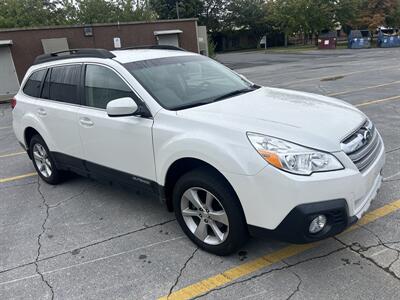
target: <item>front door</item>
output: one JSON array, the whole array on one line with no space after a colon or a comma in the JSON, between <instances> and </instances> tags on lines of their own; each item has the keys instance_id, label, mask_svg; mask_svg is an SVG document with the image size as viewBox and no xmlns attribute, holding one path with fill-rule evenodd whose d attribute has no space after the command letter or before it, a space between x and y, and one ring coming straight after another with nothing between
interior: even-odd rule
<instances>
[{"instance_id":1,"label":"front door","mask_svg":"<svg viewBox=\"0 0 400 300\"><path fill-rule=\"evenodd\" d=\"M109 101L124 97L130 97L136 101L139 101L136 95L125 81L112 69L103 65L87 64L85 70L84 97L84 105L80 110L79 116L80 134L88 169L95 174L115 177L120 181L128 181L128 183L150 185L155 179L155 169L153 152L152 133L153 119L143 118L139 116L115 117L109 117L106 112L106 106Z\"/></svg>"}]
</instances>

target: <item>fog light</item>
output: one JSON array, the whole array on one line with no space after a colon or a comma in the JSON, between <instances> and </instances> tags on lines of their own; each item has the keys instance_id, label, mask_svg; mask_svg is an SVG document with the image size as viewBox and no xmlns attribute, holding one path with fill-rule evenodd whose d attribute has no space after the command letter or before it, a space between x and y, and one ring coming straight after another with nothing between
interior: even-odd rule
<instances>
[{"instance_id":1,"label":"fog light","mask_svg":"<svg viewBox=\"0 0 400 300\"><path fill-rule=\"evenodd\" d=\"M319 232L325 228L327 221L327 219L325 215L319 215L311 221L309 228L309 232L312 234L315 234Z\"/></svg>"}]
</instances>

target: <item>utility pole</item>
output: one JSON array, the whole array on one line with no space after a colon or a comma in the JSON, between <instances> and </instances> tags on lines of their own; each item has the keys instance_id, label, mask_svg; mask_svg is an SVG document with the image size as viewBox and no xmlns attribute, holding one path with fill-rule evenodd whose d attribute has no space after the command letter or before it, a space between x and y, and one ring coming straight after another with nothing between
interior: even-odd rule
<instances>
[{"instance_id":1,"label":"utility pole","mask_svg":"<svg viewBox=\"0 0 400 300\"><path fill-rule=\"evenodd\" d=\"M176 1L176 6L177 18L180 19L179 10L179 1Z\"/></svg>"}]
</instances>

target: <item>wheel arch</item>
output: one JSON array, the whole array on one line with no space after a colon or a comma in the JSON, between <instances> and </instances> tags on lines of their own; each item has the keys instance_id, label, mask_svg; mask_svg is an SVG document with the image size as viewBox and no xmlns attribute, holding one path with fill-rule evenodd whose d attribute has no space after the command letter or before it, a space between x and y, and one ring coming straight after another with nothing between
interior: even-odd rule
<instances>
[{"instance_id":1,"label":"wheel arch","mask_svg":"<svg viewBox=\"0 0 400 300\"><path fill-rule=\"evenodd\" d=\"M25 128L24 131L24 140L26 147L27 152L30 159L32 159L31 154L29 150L30 144L30 142L33 137L33 136L38 135L42 137L43 138L39 132L34 128L29 126L30 127Z\"/></svg>"},{"instance_id":2,"label":"wheel arch","mask_svg":"<svg viewBox=\"0 0 400 300\"><path fill-rule=\"evenodd\" d=\"M173 189L177 181L185 174L195 169L203 168L212 172L215 174L229 187L236 197L236 199L239 203L244 219L246 220L243 208L240 200L235 190L231 184L225 176L216 168L207 162L203 160L197 158L189 157L184 157L176 160L170 165L165 176L164 189L164 195L168 211L173 211L174 207L173 206L172 195Z\"/></svg>"}]
</instances>

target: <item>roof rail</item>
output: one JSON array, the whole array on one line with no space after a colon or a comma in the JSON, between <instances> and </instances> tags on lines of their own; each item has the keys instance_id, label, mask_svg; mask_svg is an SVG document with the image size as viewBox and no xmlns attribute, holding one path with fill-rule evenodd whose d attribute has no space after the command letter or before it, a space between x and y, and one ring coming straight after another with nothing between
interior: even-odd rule
<instances>
[{"instance_id":1,"label":"roof rail","mask_svg":"<svg viewBox=\"0 0 400 300\"><path fill-rule=\"evenodd\" d=\"M116 50L123 50L140 49L151 49L168 50L185 51L187 51L184 49L176 46L168 45L146 45L144 46L138 46L126 47Z\"/></svg>"},{"instance_id":2,"label":"roof rail","mask_svg":"<svg viewBox=\"0 0 400 300\"><path fill-rule=\"evenodd\" d=\"M116 56L109 51L104 49L88 48L84 48L80 49L73 49L56 52L53 53L40 55L35 58L34 64L38 64L46 62L54 61L64 59L84 57L101 58L113 58Z\"/></svg>"}]
</instances>

